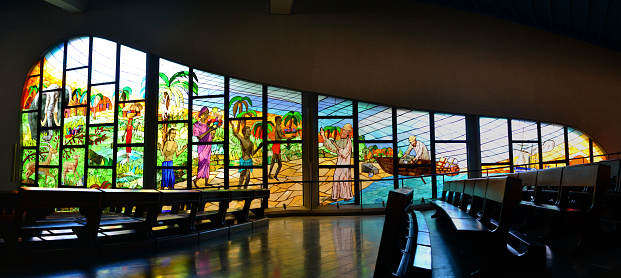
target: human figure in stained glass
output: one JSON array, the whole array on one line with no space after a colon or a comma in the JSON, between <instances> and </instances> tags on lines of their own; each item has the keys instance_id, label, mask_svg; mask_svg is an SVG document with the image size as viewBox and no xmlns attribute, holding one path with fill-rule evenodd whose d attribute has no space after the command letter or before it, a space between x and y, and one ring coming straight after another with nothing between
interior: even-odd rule
<instances>
[{"instance_id":1,"label":"human figure in stained glass","mask_svg":"<svg viewBox=\"0 0 621 278\"><path fill-rule=\"evenodd\" d=\"M352 147L352 142L350 138L350 133L353 131L352 124L345 124L341 130L340 139L336 141L333 141L325 136L323 128L320 129L320 133L323 138L323 146L332 152L336 153L338 156L336 165L350 165L351 161ZM351 200L353 197L350 181L351 177L351 168L336 168L334 174L333 179L334 179L332 191L332 199L336 200L341 198L345 200Z\"/></svg>"},{"instance_id":2,"label":"human figure in stained glass","mask_svg":"<svg viewBox=\"0 0 621 278\"><path fill-rule=\"evenodd\" d=\"M141 110L143 109L143 106L139 103L130 103L124 107L122 111L126 113L126 117L128 120L124 134L122 136L122 140L126 140L126 144L131 144L132 142L133 124L133 119L139 115ZM129 154L131 153L131 147L127 146L129 147L126 147L126 153ZM129 161L129 156L127 158Z\"/></svg>"},{"instance_id":3,"label":"human figure in stained glass","mask_svg":"<svg viewBox=\"0 0 621 278\"><path fill-rule=\"evenodd\" d=\"M167 135L167 139L164 144L158 143L158 150L160 150L164 159L161 166L164 167L168 167L173 166L173 157L178 156L187 148L187 144L178 151L178 145L175 140L176 136L176 128L170 128ZM173 169L168 168L164 168L162 171L162 188L167 189L173 189L174 187L175 178Z\"/></svg>"},{"instance_id":4,"label":"human figure in stained glass","mask_svg":"<svg viewBox=\"0 0 621 278\"><path fill-rule=\"evenodd\" d=\"M401 163L412 164L431 164L431 159L427 147L422 143L417 141L415 136L410 136L408 140L409 140L409 146L401 159ZM415 156L409 155L413 149L415 153Z\"/></svg>"},{"instance_id":5,"label":"human figure in stained glass","mask_svg":"<svg viewBox=\"0 0 621 278\"><path fill-rule=\"evenodd\" d=\"M200 110L199 119L193 126L193 135L197 137L201 143L213 142L213 131L222 125L222 120L218 113L217 108L213 108L211 113L209 113L209 107L204 107ZM196 177L193 182L196 188L199 179L205 179L203 184L207 184L210 176L210 162L212 145L198 145L198 169Z\"/></svg>"},{"instance_id":6,"label":"human figure in stained glass","mask_svg":"<svg viewBox=\"0 0 621 278\"><path fill-rule=\"evenodd\" d=\"M273 154L272 158L268 177L271 179L275 179L279 181L277 176L282 166L282 161L280 151L280 143L274 143L272 146L272 150ZM282 116L275 116L275 123L274 140L277 141L287 139L285 134L281 127L282 121ZM276 163L279 164L273 177L271 174L273 168Z\"/></svg>"},{"instance_id":7,"label":"human figure in stained glass","mask_svg":"<svg viewBox=\"0 0 621 278\"><path fill-rule=\"evenodd\" d=\"M254 151L254 144L250 139L251 131L250 127L247 126L242 129L243 137L235 132L231 133L239 140L242 151L242 156L239 160L239 166L244 167L253 166L252 156L261 148L262 144L260 144ZM240 171L239 186L243 185L244 189L246 189L250 179L250 174L252 171L252 169L244 168L240 168L239 173Z\"/></svg>"}]
</instances>

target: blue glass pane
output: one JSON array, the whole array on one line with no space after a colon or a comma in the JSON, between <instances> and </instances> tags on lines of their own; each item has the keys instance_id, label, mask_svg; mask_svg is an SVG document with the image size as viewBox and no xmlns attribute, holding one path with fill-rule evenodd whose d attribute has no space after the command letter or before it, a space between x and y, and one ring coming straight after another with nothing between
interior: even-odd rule
<instances>
[{"instance_id":1,"label":"blue glass pane","mask_svg":"<svg viewBox=\"0 0 621 278\"><path fill-rule=\"evenodd\" d=\"M92 64L91 84L95 84L107 82L114 82L116 74L116 67L117 43L99 38L94 38L93 41Z\"/></svg>"},{"instance_id":2,"label":"blue glass pane","mask_svg":"<svg viewBox=\"0 0 621 278\"><path fill-rule=\"evenodd\" d=\"M331 97L322 96L318 96L318 116L352 116L353 112L353 105L352 101Z\"/></svg>"},{"instance_id":3,"label":"blue glass pane","mask_svg":"<svg viewBox=\"0 0 621 278\"><path fill-rule=\"evenodd\" d=\"M435 126L435 134L436 140L466 140L465 116L446 114L434 114Z\"/></svg>"},{"instance_id":4,"label":"blue glass pane","mask_svg":"<svg viewBox=\"0 0 621 278\"><path fill-rule=\"evenodd\" d=\"M359 135L365 139L362 140L392 140L392 108L385 106L381 106L373 104L363 103L358 103Z\"/></svg>"},{"instance_id":5,"label":"blue glass pane","mask_svg":"<svg viewBox=\"0 0 621 278\"><path fill-rule=\"evenodd\" d=\"M67 69L79 67L83 67L88 65L89 49L90 42L89 41L89 37L77 37L79 38L74 38L68 41L67 54Z\"/></svg>"},{"instance_id":6,"label":"blue glass pane","mask_svg":"<svg viewBox=\"0 0 621 278\"><path fill-rule=\"evenodd\" d=\"M119 86L121 93L119 96L119 100L123 101L130 100L140 100L145 98L146 65L146 53L122 45L120 55L121 55L120 74Z\"/></svg>"},{"instance_id":7,"label":"blue glass pane","mask_svg":"<svg viewBox=\"0 0 621 278\"><path fill-rule=\"evenodd\" d=\"M235 79L230 79L229 92L229 112L231 118L250 117L260 117L263 110L262 105L262 89L263 85L256 83Z\"/></svg>"},{"instance_id":8,"label":"blue glass pane","mask_svg":"<svg viewBox=\"0 0 621 278\"><path fill-rule=\"evenodd\" d=\"M196 82L198 86L198 96L217 95L224 95L224 83L225 81L224 76L214 74L198 70L194 70L194 74L195 73L198 79Z\"/></svg>"},{"instance_id":9,"label":"blue glass pane","mask_svg":"<svg viewBox=\"0 0 621 278\"><path fill-rule=\"evenodd\" d=\"M481 163L509 163L509 153L508 130L507 119L488 118L482 117L480 120L480 131L481 153Z\"/></svg>"},{"instance_id":10,"label":"blue glass pane","mask_svg":"<svg viewBox=\"0 0 621 278\"><path fill-rule=\"evenodd\" d=\"M520 140L529 141L538 141L537 124L533 122L518 120L511 120L512 130L512 140L517 141L522 141Z\"/></svg>"}]
</instances>

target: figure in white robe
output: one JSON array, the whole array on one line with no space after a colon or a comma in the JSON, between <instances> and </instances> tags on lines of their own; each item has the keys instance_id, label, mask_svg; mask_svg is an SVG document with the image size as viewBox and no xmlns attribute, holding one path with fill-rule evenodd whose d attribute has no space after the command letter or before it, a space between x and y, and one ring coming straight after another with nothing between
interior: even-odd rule
<instances>
[{"instance_id":1,"label":"figure in white robe","mask_svg":"<svg viewBox=\"0 0 621 278\"><path fill-rule=\"evenodd\" d=\"M341 130L340 139L336 141L326 138L322 127L320 133L323 139L323 146L327 148L328 150L337 154L338 155L336 165L351 165L352 146L352 142L349 136L353 129L351 124L345 124ZM336 168L333 177L334 181L332 191L332 199L336 200L341 198L345 200L351 200L353 197L350 180L352 179L351 174L351 168Z\"/></svg>"}]
</instances>

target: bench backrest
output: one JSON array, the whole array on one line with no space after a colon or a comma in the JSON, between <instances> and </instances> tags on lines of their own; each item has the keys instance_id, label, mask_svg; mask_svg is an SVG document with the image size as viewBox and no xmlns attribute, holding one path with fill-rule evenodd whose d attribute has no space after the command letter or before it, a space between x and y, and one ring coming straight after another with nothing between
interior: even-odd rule
<instances>
[{"instance_id":1,"label":"bench backrest","mask_svg":"<svg viewBox=\"0 0 621 278\"><path fill-rule=\"evenodd\" d=\"M582 165L568 166L564 167L562 178L561 188L558 199L557 205L561 207L570 207L570 199L576 202L576 206L582 206L582 209L591 210L593 207L598 206L601 199L601 196L606 189L610 178L610 168L608 165L598 164L591 164L587 165ZM572 191L584 191L581 193L577 193L570 197L568 193Z\"/></svg>"},{"instance_id":2,"label":"bench backrest","mask_svg":"<svg viewBox=\"0 0 621 278\"><path fill-rule=\"evenodd\" d=\"M462 200L460 206L459 206L462 211L467 211L468 206L470 203L472 199L474 193L474 189L476 180L474 179L467 179L469 180L465 180L464 186L464 190L462 194Z\"/></svg>"},{"instance_id":3,"label":"bench backrest","mask_svg":"<svg viewBox=\"0 0 621 278\"><path fill-rule=\"evenodd\" d=\"M520 201L522 184L520 179L509 177L493 177L488 179L485 195L485 201L483 214L480 220L483 223L489 223L490 219L494 219L498 221L498 225L496 231L503 233L507 233L510 225L513 211L515 207Z\"/></svg>"},{"instance_id":4,"label":"bench backrest","mask_svg":"<svg viewBox=\"0 0 621 278\"><path fill-rule=\"evenodd\" d=\"M462 194L464 190L464 181L462 180L458 180L460 181L456 181L452 182L452 191L454 192L453 196L453 200L452 204L456 206L458 206L462 198Z\"/></svg>"},{"instance_id":5,"label":"bench backrest","mask_svg":"<svg viewBox=\"0 0 621 278\"><path fill-rule=\"evenodd\" d=\"M537 180L537 176L539 171L529 171L525 172L522 172L518 173L518 178L522 180L522 186L527 187L532 187L536 186Z\"/></svg>"},{"instance_id":6,"label":"bench backrest","mask_svg":"<svg viewBox=\"0 0 621 278\"><path fill-rule=\"evenodd\" d=\"M598 162L597 163L597 164L608 165L610 168L610 184L608 188L608 190L615 192L617 192L621 191L620 178L619 178L621 173L620 172L621 168L620 166L621 162L620 158L615 160L606 160Z\"/></svg>"},{"instance_id":7,"label":"bench backrest","mask_svg":"<svg viewBox=\"0 0 621 278\"><path fill-rule=\"evenodd\" d=\"M541 203L550 203L552 204L556 202L557 198L556 194L546 194L545 190L548 189L554 190L558 190L561 183L562 174L564 167L559 167L557 168L553 168L545 169L537 171L537 179L535 191L534 196L534 202L538 204Z\"/></svg>"},{"instance_id":8,"label":"bench backrest","mask_svg":"<svg viewBox=\"0 0 621 278\"><path fill-rule=\"evenodd\" d=\"M473 180L475 181L474 188L470 210L467 212L474 217L478 217L479 212L483 211L484 202L487 186L488 178L478 178Z\"/></svg>"}]
</instances>

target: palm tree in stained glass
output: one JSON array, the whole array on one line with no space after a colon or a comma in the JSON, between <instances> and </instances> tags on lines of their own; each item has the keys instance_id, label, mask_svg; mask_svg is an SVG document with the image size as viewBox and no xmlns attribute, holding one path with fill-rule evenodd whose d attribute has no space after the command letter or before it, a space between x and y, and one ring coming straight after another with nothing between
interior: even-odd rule
<instances>
[{"instance_id":1,"label":"palm tree in stained glass","mask_svg":"<svg viewBox=\"0 0 621 278\"><path fill-rule=\"evenodd\" d=\"M104 99L103 95L100 93L98 93L91 96L91 108L93 112L93 118L96 119L96 113L98 109L97 105L98 101L100 101Z\"/></svg>"},{"instance_id":2,"label":"palm tree in stained glass","mask_svg":"<svg viewBox=\"0 0 621 278\"><path fill-rule=\"evenodd\" d=\"M132 91L132 90L129 86L125 86L120 92L120 101L127 101L129 99L129 95L131 95Z\"/></svg>"},{"instance_id":3,"label":"palm tree in stained glass","mask_svg":"<svg viewBox=\"0 0 621 278\"><path fill-rule=\"evenodd\" d=\"M302 124L302 116L300 112L295 111L290 111L284 115L284 119L283 120L286 126L287 124L288 126L288 130L285 130L286 132L293 133L292 126L292 124L296 126L297 127L301 122Z\"/></svg>"},{"instance_id":4,"label":"palm tree in stained glass","mask_svg":"<svg viewBox=\"0 0 621 278\"><path fill-rule=\"evenodd\" d=\"M229 110L232 106L232 110L233 118L256 117L257 115L256 111L248 109L253 105L252 100L248 97L236 96L231 99L229 106ZM243 125L244 127L247 121L243 120L237 125L236 130L239 133Z\"/></svg>"},{"instance_id":5,"label":"palm tree in stained glass","mask_svg":"<svg viewBox=\"0 0 621 278\"><path fill-rule=\"evenodd\" d=\"M178 107L183 107L185 103L184 100L184 93L188 92L190 88L190 83L186 78L191 76L195 81L198 81L196 74L192 73L191 75L189 71L180 71L173 74L170 78L164 73L159 73L160 78L162 82L159 85L160 92L159 97L159 103L163 102L167 94L173 103ZM162 140L165 141L168 127L165 123L162 128ZM192 82L192 92L197 95L198 93L198 87L197 82ZM167 117L161 117L166 119Z\"/></svg>"}]
</instances>

